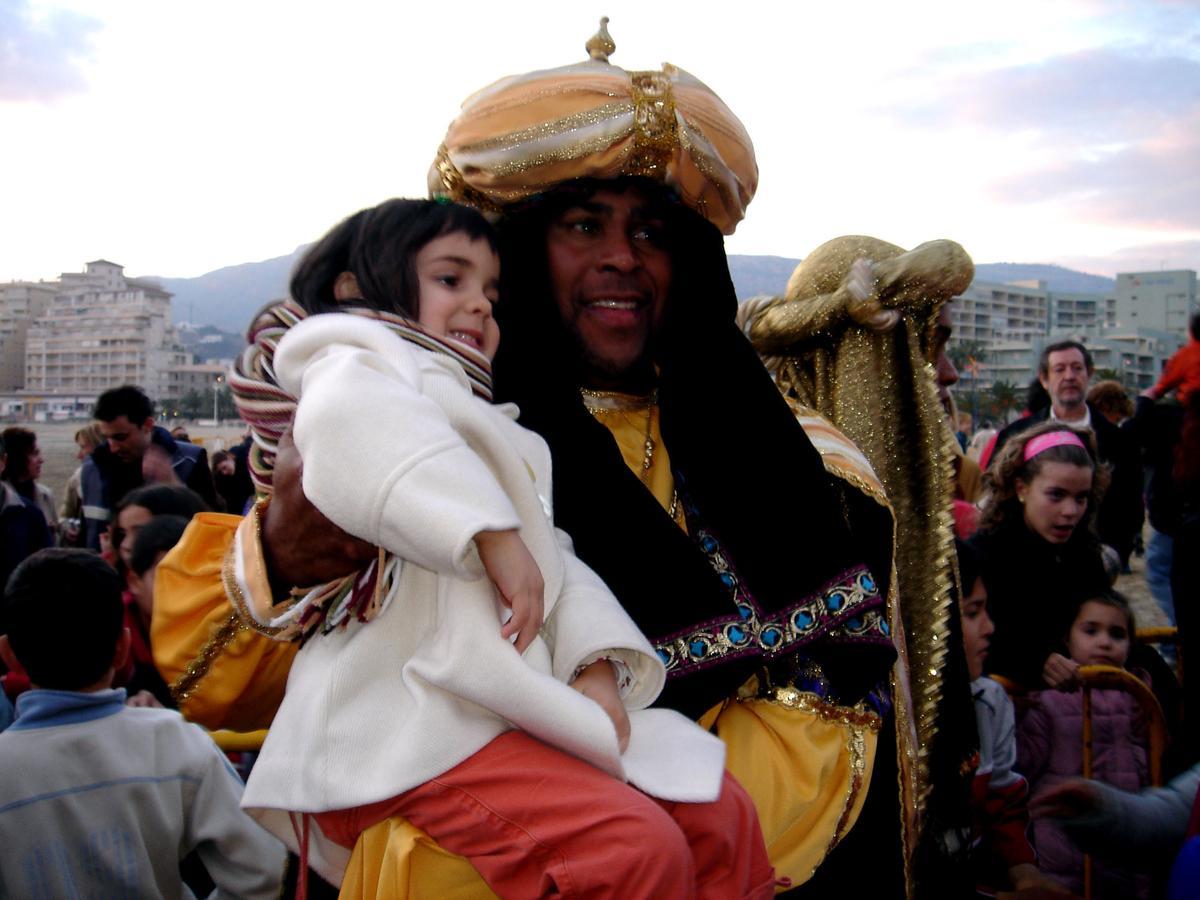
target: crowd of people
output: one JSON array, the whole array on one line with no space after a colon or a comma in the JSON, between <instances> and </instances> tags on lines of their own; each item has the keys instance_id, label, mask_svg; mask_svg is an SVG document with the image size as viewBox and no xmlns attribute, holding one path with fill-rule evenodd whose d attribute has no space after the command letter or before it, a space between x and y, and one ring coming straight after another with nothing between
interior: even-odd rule
<instances>
[{"instance_id":1,"label":"crowd of people","mask_svg":"<svg viewBox=\"0 0 1200 900\"><path fill-rule=\"evenodd\" d=\"M723 247L758 184L750 137L721 99L681 69L628 73L606 61L613 44L602 28L584 63L507 79L471 97L451 126L430 175L431 200L388 200L339 222L296 266L287 297L257 314L228 381L250 436L216 455L158 424L152 400L133 385L106 390L76 437L80 460L59 509L43 484L36 430L8 427L0 447L2 556L0 765L23 774L0 789L1 896L272 894L306 895L699 898L865 896L1185 896L1200 884L1195 842L1186 844L1197 779L1187 685L1179 686L1200 533L1200 388L1191 348L1133 405L1120 387L1089 394L1093 360L1074 340L1046 346L1027 415L975 442L952 404L946 301L972 265L949 241L909 252L865 238L838 247L827 281L797 274L774 320L800 327L769 354L789 357L786 380L755 353L758 315L739 317ZM1143 544L1149 585L1183 639L1169 661L1142 641L1116 579ZM1149 685L1171 729L1167 788L1152 788L1147 716L1132 695L1110 688L1080 691L1094 666L1126 670ZM798 387L861 377L845 359L877 363L888 403L810 409ZM201 727L267 732L245 784ZM854 446L854 414L913 439ZM1121 853L1117 830L1139 833L1155 853ZM924 517L946 533L947 545L906 527ZM826 345L810 357L799 332Z\"/></svg>"}]
</instances>

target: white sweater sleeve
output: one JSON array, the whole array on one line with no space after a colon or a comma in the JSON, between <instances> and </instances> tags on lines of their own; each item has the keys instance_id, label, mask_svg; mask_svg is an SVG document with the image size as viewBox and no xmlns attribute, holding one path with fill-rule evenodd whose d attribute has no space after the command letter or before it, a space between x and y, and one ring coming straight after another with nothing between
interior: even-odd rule
<instances>
[{"instance_id":1,"label":"white sweater sleeve","mask_svg":"<svg viewBox=\"0 0 1200 900\"><path fill-rule=\"evenodd\" d=\"M647 707L657 698L665 683L666 671L656 652L597 574L575 556L570 537L557 528L556 535L562 551L564 566L563 587L553 610L543 626L543 634L552 650L554 676L569 684L579 664L598 654L610 655L620 659L629 669L634 680L624 698L625 705L633 710Z\"/></svg>"},{"instance_id":2,"label":"white sweater sleeve","mask_svg":"<svg viewBox=\"0 0 1200 900\"><path fill-rule=\"evenodd\" d=\"M274 898L280 895L287 860L285 847L247 815L239 806L244 785L224 757L208 737L195 726L183 726L196 731L188 750L197 754L197 768L193 773L199 781L186 814L185 851L196 850L215 885L217 898Z\"/></svg>"},{"instance_id":3,"label":"white sweater sleeve","mask_svg":"<svg viewBox=\"0 0 1200 900\"><path fill-rule=\"evenodd\" d=\"M346 531L424 567L464 578L483 574L472 538L481 531L514 529L520 524L513 506L491 472L454 429L439 401L462 399L467 389L443 372L429 382L420 365L420 352L379 323L353 315L314 315L291 328L280 341L273 360L279 385L299 398L293 434L303 462L303 486L306 495L322 513Z\"/></svg>"}]
</instances>

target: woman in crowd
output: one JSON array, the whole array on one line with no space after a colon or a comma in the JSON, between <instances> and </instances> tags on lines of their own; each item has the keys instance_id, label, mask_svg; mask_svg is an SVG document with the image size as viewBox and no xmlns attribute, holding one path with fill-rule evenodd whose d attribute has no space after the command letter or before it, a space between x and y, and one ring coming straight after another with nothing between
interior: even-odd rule
<instances>
[{"instance_id":1,"label":"woman in crowd","mask_svg":"<svg viewBox=\"0 0 1200 900\"><path fill-rule=\"evenodd\" d=\"M70 546L80 546L82 542L81 538L82 502L81 486L82 464L91 454L95 448L105 441L98 423L92 422L75 431L74 440L78 449L77 458L80 463L72 473L67 482L59 514L61 525L61 543Z\"/></svg>"},{"instance_id":2,"label":"woman in crowd","mask_svg":"<svg viewBox=\"0 0 1200 900\"><path fill-rule=\"evenodd\" d=\"M41 476L43 460L35 432L28 429L14 426L4 430L3 437L7 452L7 463L2 477L19 495L32 502L40 509L52 534L57 534L58 522L52 490L36 480Z\"/></svg>"}]
</instances>

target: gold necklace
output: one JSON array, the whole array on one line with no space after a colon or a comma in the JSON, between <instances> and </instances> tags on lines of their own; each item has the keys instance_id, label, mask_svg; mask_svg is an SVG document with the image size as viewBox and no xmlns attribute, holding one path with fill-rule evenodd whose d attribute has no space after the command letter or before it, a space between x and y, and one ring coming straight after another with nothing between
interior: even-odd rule
<instances>
[{"instance_id":1,"label":"gold necklace","mask_svg":"<svg viewBox=\"0 0 1200 900\"><path fill-rule=\"evenodd\" d=\"M649 478L657 443L653 440L653 421L657 406L657 389L653 390L647 395L634 395L611 391L603 391L580 387L580 392L586 408L592 416L598 418L605 413L617 411L628 413L646 411L646 420L643 439L643 456L639 479L647 490L650 490ZM679 505L678 492L673 489L671 502L667 511L669 517L678 523Z\"/></svg>"}]
</instances>

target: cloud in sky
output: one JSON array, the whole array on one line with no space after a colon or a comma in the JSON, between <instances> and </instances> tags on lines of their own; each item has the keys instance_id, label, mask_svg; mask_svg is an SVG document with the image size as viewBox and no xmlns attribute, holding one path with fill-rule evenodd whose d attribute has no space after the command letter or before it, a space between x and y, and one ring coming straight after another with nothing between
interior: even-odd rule
<instances>
[{"instance_id":1,"label":"cloud in sky","mask_svg":"<svg viewBox=\"0 0 1200 900\"><path fill-rule=\"evenodd\" d=\"M92 58L92 37L101 27L99 20L73 11L52 9L40 14L34 11L29 0L9 0L0 5L0 101L45 102L82 91L87 87L83 68Z\"/></svg>"},{"instance_id":2,"label":"cloud in sky","mask_svg":"<svg viewBox=\"0 0 1200 900\"><path fill-rule=\"evenodd\" d=\"M1078 214L1096 222L1156 229L1200 231L1200 101L1186 114L1159 124L1141 139L1133 139L1119 148L1092 158L1066 157L1045 166L993 181L990 190L996 201L1021 202L1060 201L1072 205Z\"/></svg>"},{"instance_id":3,"label":"cloud in sky","mask_svg":"<svg viewBox=\"0 0 1200 900\"><path fill-rule=\"evenodd\" d=\"M1014 150L1008 168L998 167L982 180L984 196L1001 205L1058 204L1071 210L1072 217L1098 224L1168 230L1200 231L1200 61L1183 55L1155 55L1145 47L1096 47L1023 64L987 67L929 81L917 99L891 112L925 128L979 132L985 140L1013 142ZM923 79L926 73L912 72L913 80Z\"/></svg>"},{"instance_id":4,"label":"cloud in sky","mask_svg":"<svg viewBox=\"0 0 1200 900\"><path fill-rule=\"evenodd\" d=\"M1147 120L1162 120L1186 111L1200 100L1200 61L1180 56L1158 56L1103 46L1026 64L992 68L951 78L939 77L933 90L900 110L908 122L947 127L968 125L995 130L1029 130L1052 136L1071 135L1076 142L1108 141L1121 138Z\"/></svg>"},{"instance_id":5,"label":"cloud in sky","mask_svg":"<svg viewBox=\"0 0 1200 900\"><path fill-rule=\"evenodd\" d=\"M1132 246L1119 249L1103 256L1066 256L1055 259L1055 263L1079 270L1112 276L1120 272L1134 272L1197 268L1200 263L1200 240L1164 242Z\"/></svg>"}]
</instances>

